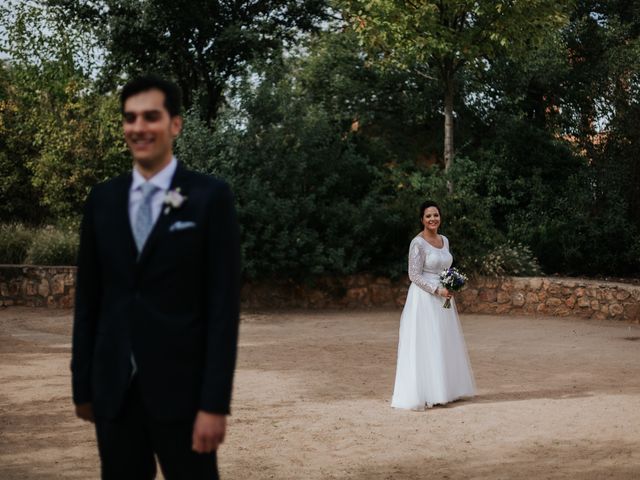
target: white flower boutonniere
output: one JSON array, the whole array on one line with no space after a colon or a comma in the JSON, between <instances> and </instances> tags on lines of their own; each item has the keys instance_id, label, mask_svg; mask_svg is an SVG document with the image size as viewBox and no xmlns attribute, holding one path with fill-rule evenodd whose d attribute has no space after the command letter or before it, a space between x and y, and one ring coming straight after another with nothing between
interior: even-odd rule
<instances>
[{"instance_id":1,"label":"white flower boutonniere","mask_svg":"<svg viewBox=\"0 0 640 480\"><path fill-rule=\"evenodd\" d=\"M164 215L168 214L172 209L179 209L187 199L188 198L180 193L180 187L177 188L172 190L168 190L166 194L163 202L164 206Z\"/></svg>"}]
</instances>

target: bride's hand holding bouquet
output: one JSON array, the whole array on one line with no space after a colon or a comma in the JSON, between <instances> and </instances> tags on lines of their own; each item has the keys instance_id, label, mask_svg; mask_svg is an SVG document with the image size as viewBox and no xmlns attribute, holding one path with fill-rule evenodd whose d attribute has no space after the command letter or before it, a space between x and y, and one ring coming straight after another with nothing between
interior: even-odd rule
<instances>
[{"instance_id":1,"label":"bride's hand holding bouquet","mask_svg":"<svg viewBox=\"0 0 640 480\"><path fill-rule=\"evenodd\" d=\"M442 308L451 308L451 302L452 292L458 292L463 288L467 280L467 276L462 273L455 268L449 268L440 272L440 283L442 286L439 290L442 296L447 297Z\"/></svg>"}]
</instances>

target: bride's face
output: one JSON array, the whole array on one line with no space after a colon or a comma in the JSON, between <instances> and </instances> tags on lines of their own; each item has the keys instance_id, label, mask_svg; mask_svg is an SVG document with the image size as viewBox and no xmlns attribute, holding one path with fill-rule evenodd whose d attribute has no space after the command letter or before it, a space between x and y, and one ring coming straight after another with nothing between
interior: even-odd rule
<instances>
[{"instance_id":1,"label":"bride's face","mask_svg":"<svg viewBox=\"0 0 640 480\"><path fill-rule=\"evenodd\" d=\"M437 233L440 223L440 214L437 208L432 206L425 209L422 220L425 230L429 231L433 233Z\"/></svg>"}]
</instances>

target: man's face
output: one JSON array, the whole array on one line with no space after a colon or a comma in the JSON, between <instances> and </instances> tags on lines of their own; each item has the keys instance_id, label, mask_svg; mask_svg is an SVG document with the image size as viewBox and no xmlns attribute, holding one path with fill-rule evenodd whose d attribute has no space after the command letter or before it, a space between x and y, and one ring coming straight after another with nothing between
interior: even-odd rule
<instances>
[{"instance_id":1,"label":"man's face","mask_svg":"<svg viewBox=\"0 0 640 480\"><path fill-rule=\"evenodd\" d=\"M173 140L180 132L183 120L178 116L171 117L164 105L165 96L163 92L157 89L153 89L133 95L125 100L123 124L125 139L132 153L135 162L145 169L152 170L156 167L161 167L170 161L173 152L172 147Z\"/></svg>"}]
</instances>

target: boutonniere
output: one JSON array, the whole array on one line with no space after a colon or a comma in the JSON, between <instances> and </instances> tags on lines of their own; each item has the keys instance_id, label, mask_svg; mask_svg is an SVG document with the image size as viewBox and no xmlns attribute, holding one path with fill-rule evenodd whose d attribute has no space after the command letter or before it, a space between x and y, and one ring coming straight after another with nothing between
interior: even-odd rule
<instances>
[{"instance_id":1,"label":"boutonniere","mask_svg":"<svg viewBox=\"0 0 640 480\"><path fill-rule=\"evenodd\" d=\"M168 190L165 196L163 203L165 207L164 210L164 215L168 214L172 209L179 209L187 199L188 198L180 193L180 187L179 187L172 190Z\"/></svg>"}]
</instances>

